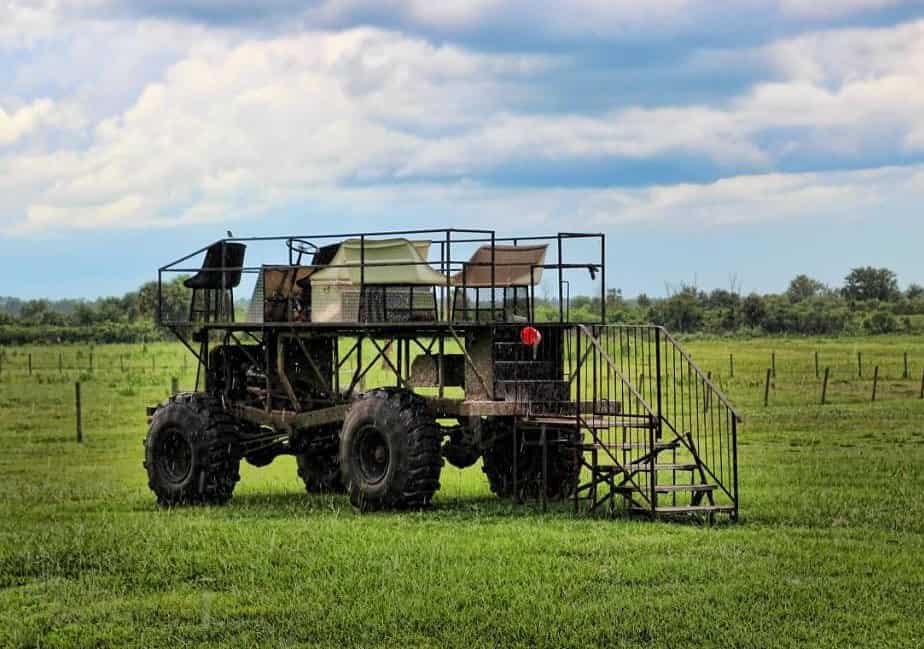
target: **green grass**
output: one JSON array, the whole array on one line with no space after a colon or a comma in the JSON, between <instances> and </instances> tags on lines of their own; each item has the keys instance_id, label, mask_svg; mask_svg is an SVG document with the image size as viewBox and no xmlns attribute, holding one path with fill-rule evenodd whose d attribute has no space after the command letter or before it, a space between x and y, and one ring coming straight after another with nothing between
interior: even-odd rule
<instances>
[{"instance_id":1,"label":"green grass","mask_svg":"<svg viewBox=\"0 0 924 649\"><path fill-rule=\"evenodd\" d=\"M145 405L166 398L172 375L188 390L195 377L190 363L184 374L179 345L99 346L94 351L94 372L88 371L88 347L6 349L0 388L0 647L167 646L513 646L920 647L924 636L924 403L918 397L924 342L910 338L820 340L812 339L694 340L687 347L741 407L746 420L740 434L742 519L738 525L701 526L574 516L565 508L544 513L491 498L479 467L461 471L445 466L435 508L425 513L357 515L342 497L305 496L290 457L260 470L245 465L234 500L228 507L161 510L154 505L141 465ZM819 406L813 350L833 369L828 406ZM79 377L83 386L85 443L74 443L73 382ZM871 380L856 378L856 350L869 368L881 365L880 401L870 403ZM763 380L773 350L777 355L777 373L768 408L763 407ZM912 379L903 380L903 351L911 353ZM728 353L735 353L735 378L728 377ZM31 350L34 366L31 378L24 363ZM64 352L66 370L58 372L58 351ZM119 368L119 355L128 356L126 373Z\"/></svg>"}]
</instances>

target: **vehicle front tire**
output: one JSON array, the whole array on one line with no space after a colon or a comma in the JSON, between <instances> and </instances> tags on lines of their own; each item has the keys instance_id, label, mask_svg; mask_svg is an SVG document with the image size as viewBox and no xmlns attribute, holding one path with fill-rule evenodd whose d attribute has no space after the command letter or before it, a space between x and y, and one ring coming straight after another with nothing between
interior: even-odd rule
<instances>
[{"instance_id":1,"label":"vehicle front tire","mask_svg":"<svg viewBox=\"0 0 924 649\"><path fill-rule=\"evenodd\" d=\"M442 464L440 447L441 437L438 425L428 411L424 399L408 391L395 388L381 388L365 393L352 404L343 425L340 441L340 457L341 475L353 505L363 511L383 509L405 509L424 508L430 504L434 493L439 487L439 477Z\"/></svg>"},{"instance_id":2,"label":"vehicle front tire","mask_svg":"<svg viewBox=\"0 0 924 649\"><path fill-rule=\"evenodd\" d=\"M144 464L150 489L154 492L160 505L171 506L190 504L218 505L228 502L239 479L239 458L234 455L233 448L237 430L236 420L225 412L219 400L202 393L176 394L154 412L146 439Z\"/></svg>"}]
</instances>

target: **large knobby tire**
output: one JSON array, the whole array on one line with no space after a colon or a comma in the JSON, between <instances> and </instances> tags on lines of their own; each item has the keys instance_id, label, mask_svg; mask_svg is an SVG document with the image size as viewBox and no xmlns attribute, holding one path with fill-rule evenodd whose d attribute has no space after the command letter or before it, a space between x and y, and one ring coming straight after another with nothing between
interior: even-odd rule
<instances>
[{"instance_id":1,"label":"large knobby tire","mask_svg":"<svg viewBox=\"0 0 924 649\"><path fill-rule=\"evenodd\" d=\"M427 410L424 399L405 390L394 388L381 388L365 393L352 404L343 425L340 442L340 459L342 479L347 488L352 504L362 510L423 508L430 504L433 494L439 487L439 477L442 464L440 449L441 434L436 422Z\"/></svg>"},{"instance_id":2,"label":"large knobby tire","mask_svg":"<svg viewBox=\"0 0 924 649\"><path fill-rule=\"evenodd\" d=\"M299 476L303 481L307 493L311 494L324 493L342 493L346 490L341 477L340 461L338 450L332 453L318 454L300 454L296 456Z\"/></svg>"},{"instance_id":3,"label":"large knobby tire","mask_svg":"<svg viewBox=\"0 0 924 649\"><path fill-rule=\"evenodd\" d=\"M235 419L225 412L219 399L200 393L186 393L173 396L154 413L145 442L144 466L147 472L149 488L155 493L158 503L164 506L191 504L223 504L229 501L239 477L240 459L234 453L233 447L238 427Z\"/></svg>"},{"instance_id":4,"label":"large knobby tire","mask_svg":"<svg viewBox=\"0 0 924 649\"><path fill-rule=\"evenodd\" d=\"M484 451L482 468L488 479L491 491L499 497L515 496L522 500L538 500L542 493L542 473L543 461L540 430L533 428L520 428L517 432L516 467L516 484L514 488L514 447L513 422L505 419L490 419L484 423L485 433L495 439L494 443ZM578 485L581 465L577 444L580 436L574 428L548 428L545 433L548 443L548 469L546 473L546 499L554 501L567 498L573 495Z\"/></svg>"},{"instance_id":5,"label":"large knobby tire","mask_svg":"<svg viewBox=\"0 0 924 649\"><path fill-rule=\"evenodd\" d=\"M308 494L329 493L344 493L346 489L341 478L339 450L340 424L332 424L301 431L296 446L295 454L299 476L302 480Z\"/></svg>"}]
</instances>

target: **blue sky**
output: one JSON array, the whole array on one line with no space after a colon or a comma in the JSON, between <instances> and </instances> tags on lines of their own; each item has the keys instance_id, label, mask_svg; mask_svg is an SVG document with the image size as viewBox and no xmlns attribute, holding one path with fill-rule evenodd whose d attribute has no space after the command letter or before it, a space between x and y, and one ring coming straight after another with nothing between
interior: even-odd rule
<instances>
[{"instance_id":1,"label":"blue sky","mask_svg":"<svg viewBox=\"0 0 924 649\"><path fill-rule=\"evenodd\" d=\"M661 295L681 283L777 292L801 271L836 286L852 266L871 264L893 267L903 283L924 282L924 213L924 2L887 0L663 0L652 4L625 0L529 1L332 0L319 2L218 0L8 0L0 5L0 296L90 297L123 293L154 277L156 267L232 230L239 236L433 226L494 227L503 235L589 230L608 234L608 283L627 294Z\"/></svg>"}]
</instances>

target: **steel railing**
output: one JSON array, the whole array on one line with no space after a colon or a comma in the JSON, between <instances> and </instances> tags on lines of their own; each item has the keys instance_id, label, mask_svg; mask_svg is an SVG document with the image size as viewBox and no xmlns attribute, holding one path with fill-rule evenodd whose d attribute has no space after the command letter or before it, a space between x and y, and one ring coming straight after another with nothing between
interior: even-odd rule
<instances>
[{"instance_id":1,"label":"steel railing","mask_svg":"<svg viewBox=\"0 0 924 649\"><path fill-rule=\"evenodd\" d=\"M669 504L677 505L677 493L692 484L715 484L715 490L709 492L710 503L730 510L733 517L737 517L738 503L737 428L741 418L724 394L718 389L673 336L662 327L653 325L578 325L566 340L565 358L572 385L572 397L578 401L589 401L593 406L578 414L578 423L590 434L597 453L624 469L622 490L642 502L630 503L634 508L656 512L660 500L670 499ZM696 466L696 470L682 476L678 471L660 472L655 464L661 467ZM614 401L621 405L620 415L607 417Z\"/></svg>"}]
</instances>

